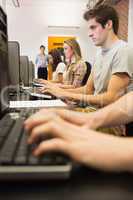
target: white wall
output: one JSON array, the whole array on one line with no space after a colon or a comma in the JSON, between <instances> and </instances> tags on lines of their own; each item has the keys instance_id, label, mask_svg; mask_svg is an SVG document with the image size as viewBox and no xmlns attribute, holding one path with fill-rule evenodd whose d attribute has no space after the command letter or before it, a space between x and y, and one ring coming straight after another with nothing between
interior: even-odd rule
<instances>
[{"instance_id":1,"label":"white wall","mask_svg":"<svg viewBox=\"0 0 133 200\"><path fill-rule=\"evenodd\" d=\"M6 8L6 0L0 0L0 5L3 9L5 12Z\"/></svg>"},{"instance_id":2,"label":"white wall","mask_svg":"<svg viewBox=\"0 0 133 200\"><path fill-rule=\"evenodd\" d=\"M8 32L9 40L15 40L19 41L21 48L21 54L28 55L34 62L39 47L41 43L47 46L47 40L48 36L57 35L62 36L77 36L78 39L81 46L83 56L85 60L92 62L93 58L95 54L96 50L92 43L89 40L87 33L87 25L82 16L84 12L86 4L89 0L72 0L69 3L68 0L55 0L57 1L49 0L44 1L38 0L38 3L34 1L33 5L27 3L26 5L23 5L19 8L14 8L8 4L6 8L8 17ZM80 26L80 29L49 29L47 25L70 26Z\"/></svg>"},{"instance_id":3,"label":"white wall","mask_svg":"<svg viewBox=\"0 0 133 200\"><path fill-rule=\"evenodd\" d=\"M87 24L82 18L86 4L89 0L71 0L71 3L66 0L45 0L45 4L43 0L30 0L26 1L20 1L25 3L23 6L22 3L20 8L14 8L11 4L6 7L8 18L8 30L9 40L15 40L19 41L21 48L21 54L28 55L34 62L39 47L41 43L47 46L47 40L48 36L57 35L68 35L72 36L73 35L77 37L81 46L83 56L85 60L92 62L94 56L96 51L96 49L93 45L89 39L87 35ZM133 0L129 0L129 20L128 41L130 45L133 45L133 39L132 35L133 31ZM79 26L82 28L73 30L74 29L48 29L48 25L58 25ZM5 4L6 0L0 0L0 4L5 8ZM35 2L31 4L29 2Z\"/></svg>"},{"instance_id":4,"label":"white wall","mask_svg":"<svg viewBox=\"0 0 133 200\"><path fill-rule=\"evenodd\" d=\"M129 26L128 31L128 43L133 46L133 35L132 37L133 33L133 0L129 0L129 24L128 28Z\"/></svg>"}]
</instances>

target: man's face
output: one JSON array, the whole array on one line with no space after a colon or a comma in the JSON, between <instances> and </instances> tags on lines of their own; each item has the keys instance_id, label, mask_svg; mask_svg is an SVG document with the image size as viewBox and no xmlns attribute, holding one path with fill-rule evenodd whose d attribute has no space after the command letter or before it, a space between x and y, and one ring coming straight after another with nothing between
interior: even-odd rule
<instances>
[{"instance_id":1,"label":"man's face","mask_svg":"<svg viewBox=\"0 0 133 200\"><path fill-rule=\"evenodd\" d=\"M105 43L107 39L108 35L108 29L105 27L104 29L100 23L96 22L96 20L97 19L93 18L89 20L88 23L88 34L89 36L92 40L96 46L104 46Z\"/></svg>"}]
</instances>

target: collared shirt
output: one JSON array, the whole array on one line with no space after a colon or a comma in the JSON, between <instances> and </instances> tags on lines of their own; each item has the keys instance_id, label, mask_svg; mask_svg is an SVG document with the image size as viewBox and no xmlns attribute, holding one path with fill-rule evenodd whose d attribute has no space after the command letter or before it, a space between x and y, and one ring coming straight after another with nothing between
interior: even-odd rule
<instances>
[{"instance_id":1,"label":"collared shirt","mask_svg":"<svg viewBox=\"0 0 133 200\"><path fill-rule=\"evenodd\" d=\"M35 63L38 69L39 68L41 67L42 68L46 68L48 64L47 61L48 63L48 56L47 55L43 55L39 54L40 55L37 55L35 62Z\"/></svg>"},{"instance_id":2,"label":"collared shirt","mask_svg":"<svg viewBox=\"0 0 133 200\"><path fill-rule=\"evenodd\" d=\"M81 58L80 60L76 62L76 60L74 56L71 62L68 66L68 68L65 74L64 81L65 84L72 85L75 87L79 87L82 86L82 82L87 70L87 67L84 61Z\"/></svg>"}]
</instances>

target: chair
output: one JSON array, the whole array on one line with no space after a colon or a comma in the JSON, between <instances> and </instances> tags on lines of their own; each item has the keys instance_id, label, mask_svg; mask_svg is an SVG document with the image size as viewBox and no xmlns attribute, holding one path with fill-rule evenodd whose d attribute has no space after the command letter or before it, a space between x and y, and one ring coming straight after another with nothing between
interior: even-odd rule
<instances>
[{"instance_id":1,"label":"chair","mask_svg":"<svg viewBox=\"0 0 133 200\"><path fill-rule=\"evenodd\" d=\"M85 61L85 63L87 67L86 73L83 79L82 84L83 85L85 85L86 84L88 79L91 72L91 64L89 62Z\"/></svg>"},{"instance_id":2,"label":"chair","mask_svg":"<svg viewBox=\"0 0 133 200\"><path fill-rule=\"evenodd\" d=\"M133 137L133 122L129 122L131 123L126 124L126 135L130 137Z\"/></svg>"}]
</instances>

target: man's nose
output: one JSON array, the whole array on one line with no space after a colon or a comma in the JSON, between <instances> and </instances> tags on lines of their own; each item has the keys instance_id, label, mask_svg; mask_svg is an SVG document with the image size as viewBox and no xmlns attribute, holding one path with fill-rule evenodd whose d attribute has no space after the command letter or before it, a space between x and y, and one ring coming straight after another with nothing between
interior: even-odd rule
<instances>
[{"instance_id":1,"label":"man's nose","mask_svg":"<svg viewBox=\"0 0 133 200\"><path fill-rule=\"evenodd\" d=\"M91 37L93 36L93 33L92 32L88 32L88 36Z\"/></svg>"}]
</instances>

